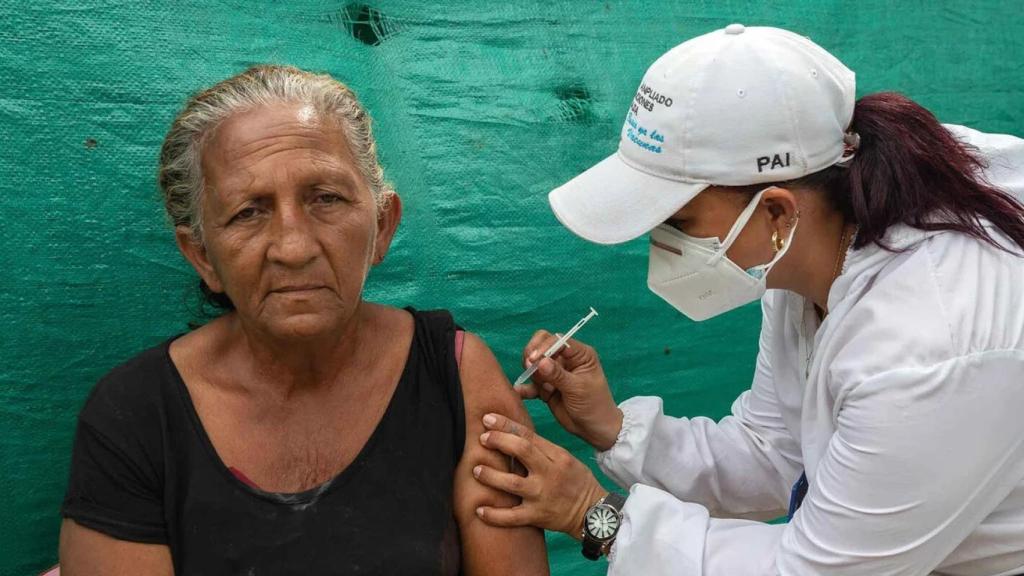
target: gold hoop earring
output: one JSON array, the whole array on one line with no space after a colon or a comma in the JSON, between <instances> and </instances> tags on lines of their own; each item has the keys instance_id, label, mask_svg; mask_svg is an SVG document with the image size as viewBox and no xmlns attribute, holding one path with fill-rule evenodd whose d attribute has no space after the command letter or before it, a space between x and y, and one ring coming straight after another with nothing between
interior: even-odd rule
<instances>
[{"instance_id":1,"label":"gold hoop earring","mask_svg":"<svg viewBox=\"0 0 1024 576\"><path fill-rule=\"evenodd\" d=\"M785 238L780 236L777 230L773 232L771 239L773 251L777 253L785 248L786 242Z\"/></svg>"}]
</instances>

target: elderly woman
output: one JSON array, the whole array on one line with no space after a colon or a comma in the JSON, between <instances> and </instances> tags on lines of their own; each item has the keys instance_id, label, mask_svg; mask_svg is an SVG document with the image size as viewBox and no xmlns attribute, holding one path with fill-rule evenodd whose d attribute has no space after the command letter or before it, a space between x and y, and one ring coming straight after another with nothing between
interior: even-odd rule
<instances>
[{"instance_id":1,"label":"elderly woman","mask_svg":"<svg viewBox=\"0 0 1024 576\"><path fill-rule=\"evenodd\" d=\"M397 309L361 300L369 270L384 259L401 217L401 202L383 179L367 114L349 89L331 78L281 66L257 66L193 97L172 125L162 148L159 179L180 250L198 272L204 294L228 311L202 327L145 351L108 374L94 389L79 417L61 536L61 563L65 575L172 574L547 574L543 532L530 528L505 529L486 526L473 512L480 506L513 506L517 500L473 481L472 470L478 463L507 470L509 461L480 447L481 416L492 411L527 416L487 346L473 335L462 336L448 313Z\"/></svg>"}]
</instances>

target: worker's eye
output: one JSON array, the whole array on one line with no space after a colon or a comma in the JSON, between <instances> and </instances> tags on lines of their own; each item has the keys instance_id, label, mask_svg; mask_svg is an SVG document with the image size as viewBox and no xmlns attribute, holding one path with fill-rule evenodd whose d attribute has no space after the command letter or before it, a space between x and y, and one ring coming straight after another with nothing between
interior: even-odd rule
<instances>
[{"instance_id":1,"label":"worker's eye","mask_svg":"<svg viewBox=\"0 0 1024 576\"><path fill-rule=\"evenodd\" d=\"M665 223L670 226L676 228L677 230L684 231L684 227L687 222L685 219L677 218L669 218Z\"/></svg>"}]
</instances>

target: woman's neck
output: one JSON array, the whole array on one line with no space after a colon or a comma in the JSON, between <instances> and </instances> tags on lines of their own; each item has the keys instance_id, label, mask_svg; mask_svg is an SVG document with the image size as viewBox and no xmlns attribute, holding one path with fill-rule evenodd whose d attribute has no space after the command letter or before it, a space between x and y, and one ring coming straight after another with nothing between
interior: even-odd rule
<instances>
[{"instance_id":1,"label":"woman's neck","mask_svg":"<svg viewBox=\"0 0 1024 576\"><path fill-rule=\"evenodd\" d=\"M854 225L847 225L841 216L837 215L820 224L817 228L805 227L806 235L791 250L794 257L782 271L777 284L770 287L785 289L795 292L806 298L816 306L822 316L828 313L828 299L831 288L836 278L841 274L847 252L855 229Z\"/></svg>"},{"instance_id":2,"label":"woman's neck","mask_svg":"<svg viewBox=\"0 0 1024 576\"><path fill-rule=\"evenodd\" d=\"M244 323L236 314L228 328L233 342L229 356L237 360L239 367L251 375L249 379L254 385L276 396L286 398L297 392L314 391L334 384L340 377L356 368L363 360L361 352L364 348L365 334L374 332L366 325L371 322L367 306L361 303L349 320L335 330L307 338L276 337Z\"/></svg>"}]
</instances>

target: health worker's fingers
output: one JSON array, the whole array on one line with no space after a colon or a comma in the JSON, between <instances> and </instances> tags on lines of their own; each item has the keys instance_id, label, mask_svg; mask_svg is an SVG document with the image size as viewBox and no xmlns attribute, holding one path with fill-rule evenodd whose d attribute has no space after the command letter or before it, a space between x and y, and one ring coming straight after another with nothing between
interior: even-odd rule
<instances>
[{"instance_id":1,"label":"health worker's fingers","mask_svg":"<svg viewBox=\"0 0 1024 576\"><path fill-rule=\"evenodd\" d=\"M564 449L541 436L525 425L500 414L491 413L484 416L483 421L484 427L496 433L502 433L516 436L530 443L551 461L563 452L568 452Z\"/></svg>"},{"instance_id":2,"label":"health worker's fingers","mask_svg":"<svg viewBox=\"0 0 1024 576\"><path fill-rule=\"evenodd\" d=\"M539 491L536 480L527 477L520 476L512 473L501 472L484 465L479 465L473 468L474 477L482 483L493 488L518 496L531 498L535 497Z\"/></svg>"},{"instance_id":3,"label":"health worker's fingers","mask_svg":"<svg viewBox=\"0 0 1024 576\"><path fill-rule=\"evenodd\" d=\"M480 440L481 444L490 449L496 450L516 459L530 472L545 470L550 461L531 441L509 433L498 431L488 431L481 435Z\"/></svg>"},{"instance_id":4,"label":"health worker's fingers","mask_svg":"<svg viewBox=\"0 0 1024 576\"><path fill-rule=\"evenodd\" d=\"M540 397L539 388L538 386L530 382L528 382L514 387L514 390L519 394L520 398L525 400L530 399L534 399Z\"/></svg>"},{"instance_id":5,"label":"health worker's fingers","mask_svg":"<svg viewBox=\"0 0 1024 576\"><path fill-rule=\"evenodd\" d=\"M478 516L486 523L493 526L504 527L533 526L534 522L532 519L532 515L527 507L522 505L509 508L479 507L476 511Z\"/></svg>"},{"instance_id":6,"label":"health worker's fingers","mask_svg":"<svg viewBox=\"0 0 1024 576\"><path fill-rule=\"evenodd\" d=\"M524 369L529 368L532 364L534 359L539 358L558 338L546 330L537 330L523 349L522 360Z\"/></svg>"}]
</instances>

